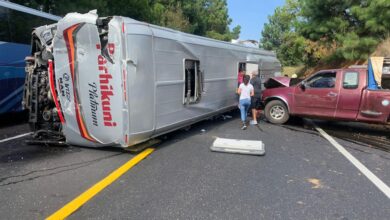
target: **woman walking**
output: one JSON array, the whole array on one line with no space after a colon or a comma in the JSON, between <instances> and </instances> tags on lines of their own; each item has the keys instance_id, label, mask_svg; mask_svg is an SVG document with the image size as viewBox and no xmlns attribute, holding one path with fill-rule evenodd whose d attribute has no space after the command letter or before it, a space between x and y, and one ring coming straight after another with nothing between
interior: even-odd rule
<instances>
[{"instance_id":1,"label":"woman walking","mask_svg":"<svg viewBox=\"0 0 390 220\"><path fill-rule=\"evenodd\" d=\"M241 114L241 119L243 123L243 125L241 129L244 130L247 128L246 122L247 120L247 113L249 108L251 104L251 96L255 95L254 94L254 90L253 86L249 83L250 77L249 75L245 75L243 78L243 83L241 83L237 91L237 92L240 96L239 101L239 106Z\"/></svg>"}]
</instances>

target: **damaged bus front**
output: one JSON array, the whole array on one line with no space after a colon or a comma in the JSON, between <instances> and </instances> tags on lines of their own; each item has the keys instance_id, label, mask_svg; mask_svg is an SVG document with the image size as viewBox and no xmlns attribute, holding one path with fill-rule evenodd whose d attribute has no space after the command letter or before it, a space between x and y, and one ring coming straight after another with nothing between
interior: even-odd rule
<instances>
[{"instance_id":1,"label":"damaged bus front","mask_svg":"<svg viewBox=\"0 0 390 220\"><path fill-rule=\"evenodd\" d=\"M29 111L29 122L33 131L33 142L42 143L65 143L86 146L126 145L123 136L123 119L126 118L125 103L123 99L124 92L121 70L122 55L121 44L121 17L107 18L99 18L95 13L91 12L87 14L70 13L56 24L48 26L42 26L35 29L32 36L32 51L31 56L26 58L26 77L23 106Z\"/></svg>"}]
</instances>

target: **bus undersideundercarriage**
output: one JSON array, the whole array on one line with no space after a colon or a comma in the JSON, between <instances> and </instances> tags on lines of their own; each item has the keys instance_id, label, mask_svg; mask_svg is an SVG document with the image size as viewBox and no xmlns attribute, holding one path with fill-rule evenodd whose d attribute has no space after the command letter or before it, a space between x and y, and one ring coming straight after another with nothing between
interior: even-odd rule
<instances>
[{"instance_id":1,"label":"bus undersideundercarriage","mask_svg":"<svg viewBox=\"0 0 390 220\"><path fill-rule=\"evenodd\" d=\"M31 143L57 143L59 144L64 143L64 137L61 132L61 125L50 89L49 77L49 63L53 60L52 52L50 47L55 26L49 27L44 31L38 28L34 33L32 39L32 56L26 57L26 76L23 100L23 108L29 110L29 120L30 128L33 132L32 139L28 141ZM38 36L44 36L42 38Z\"/></svg>"}]
</instances>

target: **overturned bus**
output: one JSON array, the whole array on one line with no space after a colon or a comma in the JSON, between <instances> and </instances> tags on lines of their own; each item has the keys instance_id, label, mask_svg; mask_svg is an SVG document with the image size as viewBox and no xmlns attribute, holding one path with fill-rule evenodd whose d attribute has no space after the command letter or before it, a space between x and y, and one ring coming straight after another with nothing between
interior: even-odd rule
<instances>
[{"instance_id":1,"label":"overturned bus","mask_svg":"<svg viewBox=\"0 0 390 220\"><path fill-rule=\"evenodd\" d=\"M33 134L33 141L40 143L62 143L93 147L110 145L128 147L231 109L237 106L236 90L238 69L247 63L257 64L261 75L264 79L280 71L280 65L273 52L243 46L192 35L119 16L100 18L94 11L86 14L72 13L68 14L56 24L38 27L32 33L32 55L26 58L26 79L23 105L29 112L29 121Z\"/></svg>"}]
</instances>

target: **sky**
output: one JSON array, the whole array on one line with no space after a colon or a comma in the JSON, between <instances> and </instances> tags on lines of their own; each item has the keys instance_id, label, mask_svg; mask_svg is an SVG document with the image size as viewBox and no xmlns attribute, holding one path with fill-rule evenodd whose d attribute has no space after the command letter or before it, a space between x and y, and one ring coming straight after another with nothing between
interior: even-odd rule
<instances>
[{"instance_id":1,"label":"sky","mask_svg":"<svg viewBox=\"0 0 390 220\"><path fill-rule=\"evenodd\" d=\"M241 29L240 40L254 40L259 41L264 24L268 22L268 15L272 15L276 7L284 5L285 0L227 0L228 6L228 12L231 19L233 20L230 26L230 29L240 24Z\"/></svg>"}]
</instances>

